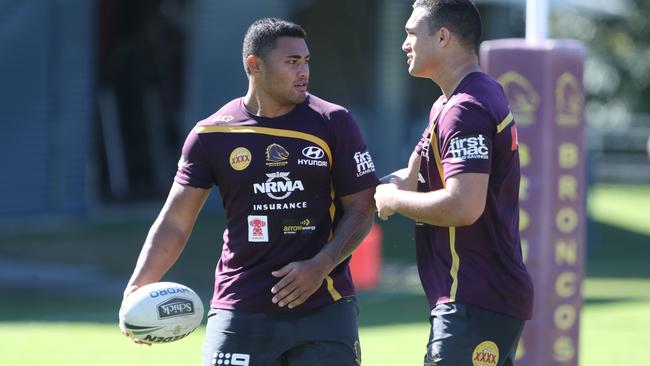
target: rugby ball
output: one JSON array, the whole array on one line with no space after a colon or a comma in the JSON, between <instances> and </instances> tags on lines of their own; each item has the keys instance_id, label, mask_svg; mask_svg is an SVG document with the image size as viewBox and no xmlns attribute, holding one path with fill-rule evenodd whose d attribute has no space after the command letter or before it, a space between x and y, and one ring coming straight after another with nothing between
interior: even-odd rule
<instances>
[{"instance_id":1,"label":"rugby ball","mask_svg":"<svg viewBox=\"0 0 650 366\"><path fill-rule=\"evenodd\" d=\"M119 312L119 325L122 330L127 332L130 337L151 343L167 343L179 340L187 336L197 328L203 319L204 311L202 302L198 295L189 287L173 282L156 282L141 287L129 295L123 302Z\"/></svg>"}]
</instances>

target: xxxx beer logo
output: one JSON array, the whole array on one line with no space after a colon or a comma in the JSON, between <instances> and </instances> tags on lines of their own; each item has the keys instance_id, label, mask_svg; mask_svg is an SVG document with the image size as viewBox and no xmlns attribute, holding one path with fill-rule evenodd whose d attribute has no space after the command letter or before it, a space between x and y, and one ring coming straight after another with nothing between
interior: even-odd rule
<instances>
[{"instance_id":1,"label":"xxxx beer logo","mask_svg":"<svg viewBox=\"0 0 650 366\"><path fill-rule=\"evenodd\" d=\"M472 360L473 366L497 366L499 358L499 353L498 346L494 342L490 341L484 341L477 346L474 350L472 354Z\"/></svg>"},{"instance_id":2,"label":"xxxx beer logo","mask_svg":"<svg viewBox=\"0 0 650 366\"><path fill-rule=\"evenodd\" d=\"M231 166L234 170L241 171L245 169L250 165L252 157L251 152L247 149L243 147L236 147L231 153L229 157L229 161Z\"/></svg>"}]
</instances>

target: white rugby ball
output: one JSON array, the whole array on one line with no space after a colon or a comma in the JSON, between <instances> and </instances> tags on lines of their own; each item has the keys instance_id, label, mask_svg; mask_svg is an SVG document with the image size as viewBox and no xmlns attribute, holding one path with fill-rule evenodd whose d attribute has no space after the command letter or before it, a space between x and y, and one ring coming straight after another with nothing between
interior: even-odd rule
<instances>
[{"instance_id":1,"label":"white rugby ball","mask_svg":"<svg viewBox=\"0 0 650 366\"><path fill-rule=\"evenodd\" d=\"M124 300L119 313L119 322L120 328L128 333L130 337L153 343L168 343L184 338L196 329L202 321L204 314L203 304L198 295L189 287L173 282L156 282L141 287L132 293Z\"/></svg>"}]
</instances>

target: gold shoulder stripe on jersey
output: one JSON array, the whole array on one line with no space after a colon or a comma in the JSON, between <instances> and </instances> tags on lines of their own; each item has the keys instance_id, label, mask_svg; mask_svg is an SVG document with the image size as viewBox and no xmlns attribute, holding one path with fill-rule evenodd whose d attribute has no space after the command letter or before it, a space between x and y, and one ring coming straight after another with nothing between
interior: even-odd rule
<instances>
[{"instance_id":1,"label":"gold shoulder stripe on jersey","mask_svg":"<svg viewBox=\"0 0 650 366\"><path fill-rule=\"evenodd\" d=\"M497 127L497 134L502 132L513 120L514 119L513 116L511 112L509 112L507 116L504 119Z\"/></svg>"},{"instance_id":2,"label":"gold shoulder stripe on jersey","mask_svg":"<svg viewBox=\"0 0 650 366\"><path fill-rule=\"evenodd\" d=\"M208 133L253 133L292 138L296 138L312 142L316 144L324 150L328 157L330 170L333 162L331 150L326 142L317 136L297 131L278 129L265 127L243 126L197 126L196 129L197 133L201 134Z\"/></svg>"}]
</instances>

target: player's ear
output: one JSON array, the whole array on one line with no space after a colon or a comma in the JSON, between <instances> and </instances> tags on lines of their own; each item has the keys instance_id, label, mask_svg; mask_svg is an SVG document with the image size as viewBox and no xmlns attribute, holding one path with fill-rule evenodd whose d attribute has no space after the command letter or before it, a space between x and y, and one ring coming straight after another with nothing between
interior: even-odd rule
<instances>
[{"instance_id":1,"label":"player's ear","mask_svg":"<svg viewBox=\"0 0 650 366\"><path fill-rule=\"evenodd\" d=\"M258 57L254 55L250 55L246 57L246 64L249 70L250 70L250 74L255 74L261 72L263 65L261 58Z\"/></svg>"},{"instance_id":2,"label":"player's ear","mask_svg":"<svg viewBox=\"0 0 650 366\"><path fill-rule=\"evenodd\" d=\"M437 41L441 47L444 47L450 42L451 38L451 33L448 28L444 27L441 27L437 33L436 36L438 37Z\"/></svg>"}]
</instances>

